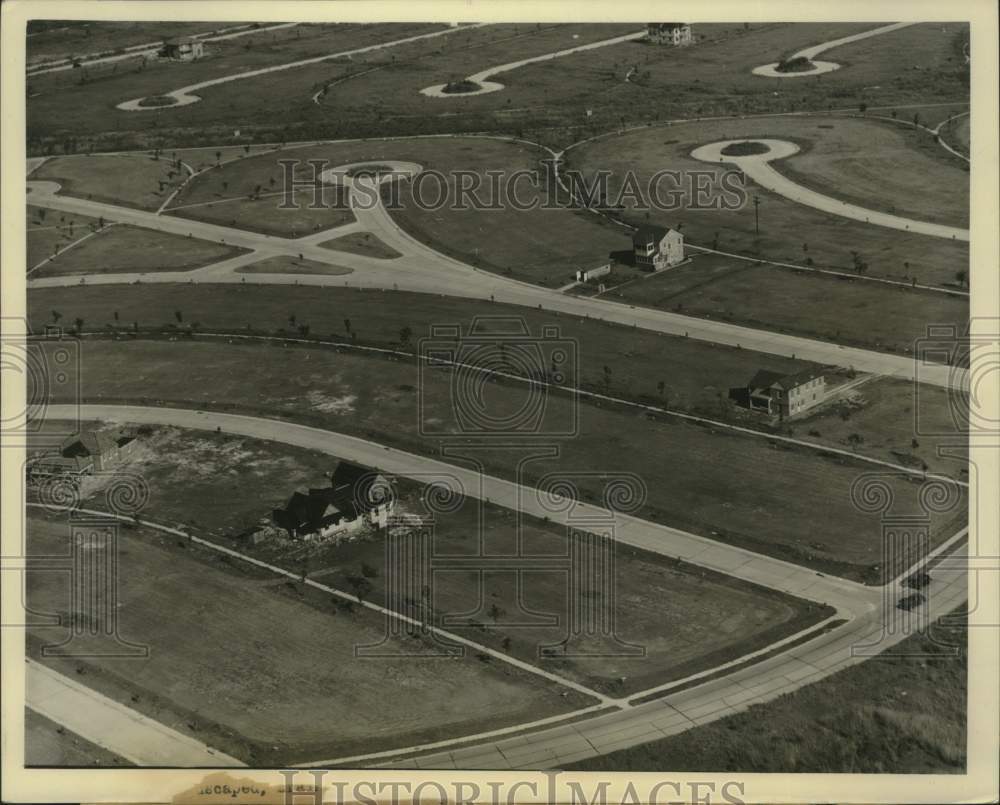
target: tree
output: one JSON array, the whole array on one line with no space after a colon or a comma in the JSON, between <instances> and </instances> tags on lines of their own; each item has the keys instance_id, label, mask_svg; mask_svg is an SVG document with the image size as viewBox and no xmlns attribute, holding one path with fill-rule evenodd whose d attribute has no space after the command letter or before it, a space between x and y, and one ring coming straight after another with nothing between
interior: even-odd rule
<instances>
[{"instance_id":1,"label":"tree","mask_svg":"<svg viewBox=\"0 0 1000 805\"><path fill-rule=\"evenodd\" d=\"M404 346L409 346L412 335L412 331L409 326L405 326L399 331L400 343Z\"/></svg>"},{"instance_id":2,"label":"tree","mask_svg":"<svg viewBox=\"0 0 1000 805\"><path fill-rule=\"evenodd\" d=\"M344 319L344 323L345 331L350 335L352 331L351 326L351 321L348 317Z\"/></svg>"},{"instance_id":3,"label":"tree","mask_svg":"<svg viewBox=\"0 0 1000 805\"><path fill-rule=\"evenodd\" d=\"M220 162L221 158L221 151L216 151L215 154L216 162L217 166Z\"/></svg>"},{"instance_id":4,"label":"tree","mask_svg":"<svg viewBox=\"0 0 1000 805\"><path fill-rule=\"evenodd\" d=\"M491 619L494 623L496 625L500 618L506 614L504 609L500 607L495 603L493 603L490 608L488 612Z\"/></svg>"},{"instance_id":5,"label":"tree","mask_svg":"<svg viewBox=\"0 0 1000 805\"><path fill-rule=\"evenodd\" d=\"M866 112L867 108L867 104L863 102L861 103L860 103L858 108L860 113L863 114Z\"/></svg>"},{"instance_id":6,"label":"tree","mask_svg":"<svg viewBox=\"0 0 1000 805\"><path fill-rule=\"evenodd\" d=\"M606 365L603 368L604 383L606 388L610 389L612 381L612 368Z\"/></svg>"},{"instance_id":7,"label":"tree","mask_svg":"<svg viewBox=\"0 0 1000 805\"><path fill-rule=\"evenodd\" d=\"M53 323L58 323L61 318L62 318L62 314L57 310L53 309L51 313L53 319Z\"/></svg>"},{"instance_id":8,"label":"tree","mask_svg":"<svg viewBox=\"0 0 1000 805\"><path fill-rule=\"evenodd\" d=\"M228 181L224 180L222 182L222 188L225 193L228 189Z\"/></svg>"},{"instance_id":9,"label":"tree","mask_svg":"<svg viewBox=\"0 0 1000 805\"><path fill-rule=\"evenodd\" d=\"M290 326L295 327L297 318L295 313L289 314L288 321L290 325Z\"/></svg>"},{"instance_id":10,"label":"tree","mask_svg":"<svg viewBox=\"0 0 1000 805\"><path fill-rule=\"evenodd\" d=\"M182 311L178 310L175 310L174 313L175 318L178 323L182 323L183 321Z\"/></svg>"},{"instance_id":11,"label":"tree","mask_svg":"<svg viewBox=\"0 0 1000 805\"><path fill-rule=\"evenodd\" d=\"M965 270L961 270L956 272L955 277L960 286L965 286L967 278L967 274Z\"/></svg>"},{"instance_id":12,"label":"tree","mask_svg":"<svg viewBox=\"0 0 1000 805\"><path fill-rule=\"evenodd\" d=\"M358 600L363 602L367 596L373 591L373 583L363 576L352 575L347 580Z\"/></svg>"},{"instance_id":13,"label":"tree","mask_svg":"<svg viewBox=\"0 0 1000 805\"><path fill-rule=\"evenodd\" d=\"M851 445L852 449L856 451L859 445L863 443L864 439L860 434L856 433L852 433L847 436L847 442Z\"/></svg>"},{"instance_id":14,"label":"tree","mask_svg":"<svg viewBox=\"0 0 1000 805\"><path fill-rule=\"evenodd\" d=\"M657 390L660 396L662 397L664 393L665 387L665 382L661 379L657 384Z\"/></svg>"},{"instance_id":15,"label":"tree","mask_svg":"<svg viewBox=\"0 0 1000 805\"><path fill-rule=\"evenodd\" d=\"M502 646L503 650L509 652L511 648L512 644L511 638L508 636L502 640Z\"/></svg>"},{"instance_id":16,"label":"tree","mask_svg":"<svg viewBox=\"0 0 1000 805\"><path fill-rule=\"evenodd\" d=\"M379 574L378 569L366 563L362 563L361 568L362 575L367 578L377 578Z\"/></svg>"},{"instance_id":17,"label":"tree","mask_svg":"<svg viewBox=\"0 0 1000 805\"><path fill-rule=\"evenodd\" d=\"M119 313L117 310L113 311L113 317L115 322L119 322Z\"/></svg>"},{"instance_id":18,"label":"tree","mask_svg":"<svg viewBox=\"0 0 1000 805\"><path fill-rule=\"evenodd\" d=\"M75 322L76 332L78 333L82 332L84 321L81 317L76 317Z\"/></svg>"}]
</instances>

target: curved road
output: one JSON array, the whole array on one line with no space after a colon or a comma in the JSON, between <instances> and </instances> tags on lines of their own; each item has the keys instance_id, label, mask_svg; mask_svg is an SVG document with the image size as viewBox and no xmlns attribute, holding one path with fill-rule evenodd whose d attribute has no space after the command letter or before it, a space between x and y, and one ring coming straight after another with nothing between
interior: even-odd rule
<instances>
[{"instance_id":1,"label":"curved road","mask_svg":"<svg viewBox=\"0 0 1000 805\"><path fill-rule=\"evenodd\" d=\"M318 450L426 483L439 479L471 496L565 524L579 516L614 518L620 541L832 606L847 623L762 660L676 693L668 693L648 703L618 702L619 708L583 720L513 737L491 737L457 749L427 753L419 747L371 756L318 761L303 766L357 763L366 757L390 767L450 768L550 768L679 732L774 698L876 654L908 636L924 617L948 613L967 597L965 569L936 570L928 591L928 610L905 613L895 608L898 580L875 589L656 524L586 504L577 504L571 515L563 506L545 506L532 488L348 436L283 421L185 409L105 405L51 406L50 417L68 416L222 431ZM941 553L964 539L964 529L936 550Z\"/></svg>"},{"instance_id":2,"label":"curved road","mask_svg":"<svg viewBox=\"0 0 1000 805\"><path fill-rule=\"evenodd\" d=\"M28 181L28 204L186 236L252 249L258 256L246 255L189 272L128 273L43 277L31 280L28 287L51 287L158 282L244 282L248 278L232 269L276 255L297 256L334 266L340 274L345 266L355 270L349 277L326 275L258 274L251 278L254 283L349 286L414 291L448 296L484 299L612 322L626 326L806 360L950 388L965 389L968 382L966 369L938 364L917 365L912 357L877 352L647 308L633 307L603 299L573 296L479 270L437 252L407 234L395 223L382 203L361 205L352 193L351 204L357 220L348 231L357 231L359 227L372 233L404 256L390 261L334 251L315 245L321 240L338 236L337 228L298 239L283 238L63 195L55 182Z\"/></svg>"},{"instance_id":3,"label":"curved road","mask_svg":"<svg viewBox=\"0 0 1000 805\"><path fill-rule=\"evenodd\" d=\"M850 43L886 33L916 24L912 22L905 22L891 24L860 33L832 40L797 51L788 59L803 58L811 60L822 52ZM832 62L814 62L813 69L796 72L780 72L776 69L779 63L773 63L757 67L752 70L753 74L766 77L785 78L790 78L810 76L831 72L840 68L840 64Z\"/></svg>"},{"instance_id":4,"label":"curved road","mask_svg":"<svg viewBox=\"0 0 1000 805\"><path fill-rule=\"evenodd\" d=\"M801 185L786 177L772 167L771 162L789 157L799 151L799 146L787 141L761 138L743 138L712 143L697 147L691 154L692 158L711 163L731 163L738 167L759 186L795 202L843 217L893 229L941 238L970 242L969 230L906 218L865 208L835 199ZM723 149L734 144L748 141L766 145L770 149L767 153L741 156L723 155Z\"/></svg>"},{"instance_id":5,"label":"curved road","mask_svg":"<svg viewBox=\"0 0 1000 805\"><path fill-rule=\"evenodd\" d=\"M444 92L445 84L436 85L423 89L421 93L430 97L455 99L485 94L505 89L503 84L487 80L495 75L511 71L530 64L550 60L580 52L636 40L646 36L646 30L637 32L548 53L489 68L468 76L465 80L479 84L481 89L469 92L451 93Z\"/></svg>"},{"instance_id":6,"label":"curved road","mask_svg":"<svg viewBox=\"0 0 1000 805\"><path fill-rule=\"evenodd\" d=\"M394 47L402 44L445 35L470 28L481 27L490 23L476 23L453 28L451 27L427 33L316 57L223 76L186 86L162 94L173 99L174 103L167 106L144 106L140 104L146 97L134 99L117 104L116 108L129 112L158 111L196 103L202 99L194 91L221 84L256 77L270 73L318 63L342 57L346 57Z\"/></svg>"}]
</instances>

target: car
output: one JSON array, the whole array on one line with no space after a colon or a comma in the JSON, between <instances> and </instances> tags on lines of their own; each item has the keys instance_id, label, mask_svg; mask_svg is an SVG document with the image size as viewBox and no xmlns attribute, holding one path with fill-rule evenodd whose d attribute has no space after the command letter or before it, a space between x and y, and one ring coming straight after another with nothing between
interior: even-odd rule
<instances>
[{"instance_id":1,"label":"car","mask_svg":"<svg viewBox=\"0 0 1000 805\"><path fill-rule=\"evenodd\" d=\"M912 574L904 580L903 584L911 589L918 590L928 586L931 580L931 576L925 571L919 571Z\"/></svg>"},{"instance_id":2,"label":"car","mask_svg":"<svg viewBox=\"0 0 1000 805\"><path fill-rule=\"evenodd\" d=\"M919 593L914 593L900 599L897 604L897 608L908 611L920 606L926 602L925 596Z\"/></svg>"}]
</instances>

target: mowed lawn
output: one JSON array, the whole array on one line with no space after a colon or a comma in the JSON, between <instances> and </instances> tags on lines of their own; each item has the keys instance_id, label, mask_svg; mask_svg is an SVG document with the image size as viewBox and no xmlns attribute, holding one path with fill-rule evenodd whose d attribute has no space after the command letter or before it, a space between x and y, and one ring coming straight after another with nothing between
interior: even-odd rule
<instances>
[{"instance_id":1,"label":"mowed lawn","mask_svg":"<svg viewBox=\"0 0 1000 805\"><path fill-rule=\"evenodd\" d=\"M202 328L232 333L245 332L263 333L296 332L289 319L294 314L296 324L308 325L313 336L339 339L364 345L399 348L401 327L412 329L412 351L421 339L432 337L434 325L459 325L466 334L476 320L497 319L492 331L500 332L503 321L522 324L531 339L539 338L545 326L557 326L559 338L568 340L576 354L583 387L607 391L604 367L612 368L611 393L628 398L646 398L651 402L685 410L717 413L719 392L748 381L759 368L789 374L812 366L806 361L723 346L686 338L667 336L595 320L548 313L544 311L467 299L457 311L454 299L437 295L327 287L259 286L248 284L172 284L115 286L113 293L99 287L31 288L28 293L29 320L34 331L42 331L56 309L69 322L80 316L90 329L103 329L117 311L122 322L138 322L139 330L163 328L174 322L174 311L181 311L185 321L199 321Z\"/></svg>"},{"instance_id":2,"label":"mowed lawn","mask_svg":"<svg viewBox=\"0 0 1000 805\"><path fill-rule=\"evenodd\" d=\"M641 476L649 491L644 517L820 569L870 581L882 578L881 521L852 506L851 484L870 468L843 456L827 455L668 418L657 420L629 411L577 403L563 396L548 397L542 426L563 433L577 421L578 435L573 438L548 437L561 447L558 458L534 460L525 468L525 482L532 483L550 472L582 468L595 474L582 482L587 494L594 494L601 473L631 472ZM190 342L95 342L87 343L82 388L84 399L195 406L293 418L301 422L356 435L418 453L438 455L439 438L421 435L418 420L418 392L420 422L428 432L461 435L456 407L470 404L452 391L451 369L420 373L414 363L319 350ZM525 403L525 385L491 383L486 409L494 414L519 410ZM490 473L509 477L515 473L516 460L507 449L477 451ZM890 477L897 503L903 510L916 509L919 478ZM952 535L964 517L960 499L954 509L932 520L934 542Z\"/></svg>"},{"instance_id":3,"label":"mowed lawn","mask_svg":"<svg viewBox=\"0 0 1000 805\"><path fill-rule=\"evenodd\" d=\"M365 232L354 232L324 242L319 245L332 250L341 251L381 259L393 259L401 256L396 250L385 244L373 234Z\"/></svg>"},{"instance_id":4,"label":"mowed lawn","mask_svg":"<svg viewBox=\"0 0 1000 805\"><path fill-rule=\"evenodd\" d=\"M58 182L61 186L60 194L128 207L156 211L189 175L188 171L164 153L155 158L151 153L112 155L84 155L50 158L32 173L31 180Z\"/></svg>"},{"instance_id":5,"label":"mowed lawn","mask_svg":"<svg viewBox=\"0 0 1000 805\"><path fill-rule=\"evenodd\" d=\"M352 273L353 269L322 263L304 258L300 260L296 257L282 255L264 259L238 268L235 272L246 274L285 274L308 275L344 275Z\"/></svg>"},{"instance_id":6,"label":"mowed lawn","mask_svg":"<svg viewBox=\"0 0 1000 805\"><path fill-rule=\"evenodd\" d=\"M206 126L224 121L246 126L255 108L260 115L262 96L250 90L266 86L272 106L268 107L267 119L288 121L291 115L300 116L302 103L309 103L310 88L324 77L341 73L344 65L333 60L262 76L251 83L211 87L197 93L208 101L185 106L138 113L123 112L115 108L118 103L137 98L161 95L185 86L243 72L320 57L443 28L443 23L307 24L206 44L204 57L192 62L150 59L144 64L138 59L87 67L89 81L81 86L79 72L72 70L29 77L29 127L33 134L65 133L76 137L87 131L144 130L152 126L173 127Z\"/></svg>"},{"instance_id":7,"label":"mowed lawn","mask_svg":"<svg viewBox=\"0 0 1000 805\"><path fill-rule=\"evenodd\" d=\"M415 162L431 173L424 178L402 183L395 199L389 199L392 216L409 233L439 251L482 269L551 287L559 287L571 281L576 268L600 265L612 252L630 248L628 232L584 211L562 208L534 209L544 200L547 152L505 140L476 137L458 137L344 142L282 150L230 163L196 178L178 195L171 207L179 215L291 237L344 222L343 198L331 189L325 191L319 209L307 209L313 193L309 187L298 192L299 209L280 209L281 194L255 202L244 201L258 186L280 192L283 170L279 160L298 159L294 175L300 181L315 176L308 160L322 160L329 167L361 161L398 160ZM456 171L462 171L481 183L474 195L485 209L477 207L471 194L460 204L458 188L464 180ZM511 195L494 193L488 171L500 172ZM529 171L535 175L515 180L516 171ZM217 197L235 200L205 205ZM516 192L516 202L525 208L517 210L512 197Z\"/></svg>"},{"instance_id":8,"label":"mowed lawn","mask_svg":"<svg viewBox=\"0 0 1000 805\"><path fill-rule=\"evenodd\" d=\"M56 723L26 707L24 712L25 716L24 751L24 763L26 767L107 767L118 766L125 767L133 765L119 756L67 730Z\"/></svg>"},{"instance_id":9,"label":"mowed lawn","mask_svg":"<svg viewBox=\"0 0 1000 805\"><path fill-rule=\"evenodd\" d=\"M568 166L592 182L596 171L610 171L609 196L614 201L628 172L634 173L643 197L638 201L625 198L624 219L635 224L651 222L680 228L692 243L776 260L853 270L855 251L868 265L868 273L927 284L955 285L957 271L968 271L968 244L861 223L798 204L748 183L749 192L760 197L758 210L749 201L738 209L695 209L690 187L667 209L646 210L651 199L650 180L660 170L715 173L709 185L718 188L721 175L734 166L708 164L689 156L697 146L720 140L768 137L796 141L803 152L778 162L774 167L829 195L869 206L936 222L961 225L968 217L968 176L942 149L908 148L906 138L919 136L892 122L863 120L840 116L813 115L801 117L782 116L682 123L648 128L587 143L567 152ZM665 201L673 185L665 180L658 190ZM887 147L884 163L880 143Z\"/></svg>"},{"instance_id":10,"label":"mowed lawn","mask_svg":"<svg viewBox=\"0 0 1000 805\"><path fill-rule=\"evenodd\" d=\"M695 252L690 264L638 280L606 293L604 297L699 317L722 320L775 331L898 353L912 353L916 340L927 335L928 326L950 324L963 331L969 314L967 297L824 274L815 271L790 269Z\"/></svg>"},{"instance_id":11,"label":"mowed lawn","mask_svg":"<svg viewBox=\"0 0 1000 805\"><path fill-rule=\"evenodd\" d=\"M128 225L109 225L84 241L60 254L33 273L32 278L51 276L89 274L138 273L192 270L245 253L244 249Z\"/></svg>"},{"instance_id":12,"label":"mowed lawn","mask_svg":"<svg viewBox=\"0 0 1000 805\"><path fill-rule=\"evenodd\" d=\"M26 212L26 266L29 270L40 262L63 250L80 238L94 232L98 225L97 219L28 205Z\"/></svg>"},{"instance_id":13,"label":"mowed lawn","mask_svg":"<svg viewBox=\"0 0 1000 805\"><path fill-rule=\"evenodd\" d=\"M932 626L929 632L917 633L899 645L897 656L882 656L847 669L776 700L683 733L570 765L575 772L660 771L667 762L678 771L696 772L706 769L747 773L958 774L966 772L968 694L967 627L956 612ZM958 657L948 650L957 646Z\"/></svg>"},{"instance_id":14,"label":"mowed lawn","mask_svg":"<svg viewBox=\"0 0 1000 805\"><path fill-rule=\"evenodd\" d=\"M459 568L434 571L431 600L437 625L589 686L617 695L638 691L740 656L804 628L832 613L794 598L626 546L617 546L615 565L599 570L600 585L614 572L615 597L591 582L570 588L567 566L553 570L546 557L571 555L567 530L532 518L518 518L509 510L467 497L456 511L434 514L433 555L446 562L448 556L513 555L527 556L527 573L495 569L484 572ZM139 443L125 469L144 478L151 493L141 516L158 523L179 527L348 592L353 592L352 577L369 576L373 587L367 599L385 605L386 534L370 530L344 543L310 543L281 538L254 545L242 538L300 487L325 487L339 459L324 453L230 434L162 427L142 427ZM634 656L540 659L541 646L558 644L567 635L570 595L579 607L612 608L621 640L644 651ZM428 515L422 483L395 478L399 514ZM106 509L101 486L87 486L83 506ZM618 651L614 642L589 639L589 650ZM418 618L422 613L406 607L405 614ZM540 612L558 620L546 625ZM418 541L415 530L407 538Z\"/></svg>"},{"instance_id":15,"label":"mowed lawn","mask_svg":"<svg viewBox=\"0 0 1000 805\"><path fill-rule=\"evenodd\" d=\"M232 560L222 562L217 555L192 556L198 549L143 529L123 531L120 540L118 600L119 632L124 639L149 645L149 658L46 659L44 663L174 728L190 734L253 765L304 761L396 747L527 721L571 709L592 700L554 684L510 666L481 662L477 659L406 656L357 659L355 646L378 643L384 635L383 616L357 607L351 612L336 610L329 598L307 604L299 586ZM28 573L28 604L37 611L69 613L65 576L56 572ZM31 553L66 553L67 523L56 518L31 518L27 534ZM37 627L29 630L29 652L37 656L39 644L62 640L63 627Z\"/></svg>"}]
</instances>

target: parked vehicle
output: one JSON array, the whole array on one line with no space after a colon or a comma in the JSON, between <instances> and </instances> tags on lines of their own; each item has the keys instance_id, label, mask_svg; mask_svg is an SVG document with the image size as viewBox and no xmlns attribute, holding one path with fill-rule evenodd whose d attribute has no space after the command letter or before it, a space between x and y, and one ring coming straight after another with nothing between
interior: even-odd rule
<instances>
[{"instance_id":1,"label":"parked vehicle","mask_svg":"<svg viewBox=\"0 0 1000 805\"><path fill-rule=\"evenodd\" d=\"M926 602L925 596L920 593L914 593L900 599L897 604L897 608L908 611L920 606Z\"/></svg>"},{"instance_id":2,"label":"parked vehicle","mask_svg":"<svg viewBox=\"0 0 1000 805\"><path fill-rule=\"evenodd\" d=\"M912 574L904 580L903 584L907 587L916 590L922 589L929 585L931 577L926 571L919 571Z\"/></svg>"}]
</instances>

